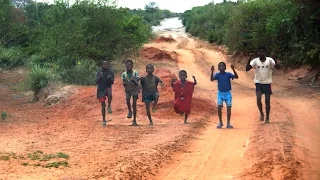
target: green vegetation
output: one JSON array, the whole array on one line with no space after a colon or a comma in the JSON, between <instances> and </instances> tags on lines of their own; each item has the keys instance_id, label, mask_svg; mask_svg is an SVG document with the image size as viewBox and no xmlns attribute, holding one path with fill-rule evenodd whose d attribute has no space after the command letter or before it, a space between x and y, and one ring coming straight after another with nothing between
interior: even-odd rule
<instances>
[{"instance_id":1,"label":"green vegetation","mask_svg":"<svg viewBox=\"0 0 320 180\"><path fill-rule=\"evenodd\" d=\"M252 52L256 52L257 47L263 45L267 47L269 54L281 60L284 65L289 66L299 66L303 64L308 64L315 67L320 65L320 3L315 0L308 1L292 0L240 0L237 2L225 2L218 4L211 3L201 7L196 7L183 13L182 19L187 31L193 35L213 43L226 45L230 51L235 51L247 53Z\"/></svg>"},{"instance_id":2,"label":"green vegetation","mask_svg":"<svg viewBox=\"0 0 320 180\"><path fill-rule=\"evenodd\" d=\"M64 160L65 161L61 161L61 159L69 159L70 157L69 155L62 152L59 152L55 154L45 154L44 152L40 151L36 151L32 153L28 153L26 157L23 155L19 155L18 157L15 153L1 152L0 153L0 160L7 161L13 160L15 161L19 161L23 160L24 161L20 164L24 166L29 166L40 167L49 168L53 167L57 168L60 166L68 167L68 162ZM59 161L54 161L57 160Z\"/></svg>"},{"instance_id":3,"label":"green vegetation","mask_svg":"<svg viewBox=\"0 0 320 180\"><path fill-rule=\"evenodd\" d=\"M60 80L65 82L86 85L93 85L98 62L106 58L112 60L122 62L124 57L132 54L136 54L143 44L149 40L152 35L151 25L158 24L161 19L171 17L176 15L167 10L162 10L153 2L147 5L144 10L132 10L124 8L116 8L112 0L103 0L97 1L91 0L77 1L72 5L65 1L56 0L53 4L49 4L30 0L0 0L0 69L7 69L26 65L30 70L28 83L30 88L36 94L49 83L49 76L56 80Z\"/></svg>"},{"instance_id":4,"label":"green vegetation","mask_svg":"<svg viewBox=\"0 0 320 180\"><path fill-rule=\"evenodd\" d=\"M163 10L159 9L159 8L155 2L150 2L149 4L145 5L145 6L144 10L140 9L137 9L131 10L131 12L138 15L143 17L145 21L154 26L159 25L161 20L166 18L177 17L181 15L178 13L173 13L168 10Z\"/></svg>"}]
</instances>

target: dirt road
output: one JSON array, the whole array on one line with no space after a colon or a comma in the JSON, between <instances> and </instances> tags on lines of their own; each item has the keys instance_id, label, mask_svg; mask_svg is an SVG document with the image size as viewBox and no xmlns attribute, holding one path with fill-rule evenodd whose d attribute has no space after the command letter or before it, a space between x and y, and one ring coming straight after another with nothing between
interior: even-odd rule
<instances>
[{"instance_id":1,"label":"dirt road","mask_svg":"<svg viewBox=\"0 0 320 180\"><path fill-rule=\"evenodd\" d=\"M256 106L253 79L253 72L243 72L238 64L239 79L232 81L233 94L232 123L235 129L216 129L217 119L215 103L217 87L216 82L209 82L210 66L221 61L227 62L228 72L230 65L227 57L219 47L213 47L177 31L167 31L164 36L172 35L174 41L170 42L157 41L147 44L144 48L166 54L166 58L150 59L141 58L135 61L135 68L144 74L146 64L152 62L155 66L157 75L166 83L165 87L160 89L160 98L158 111L153 114L155 126L149 126L143 104L139 98L138 109L138 127L130 126L131 120L126 118L127 112L119 73L114 86L113 114L109 115L107 127L101 127L100 106L95 98L95 87L72 87L70 95L57 106L44 107L42 102L31 103L28 95L15 89L13 82L21 82L24 73L19 71L5 72L0 79L0 110L8 112L8 118L0 121L0 179L166 179L170 180L191 179L199 180L204 179L308 179L315 180L320 179L320 151L319 96L308 89L299 89L298 85L280 72L275 73L271 103L271 124L264 125L258 119L258 112ZM172 105L173 93L169 85L172 77L176 75L180 68L187 70L189 78L194 74L198 81L195 91L190 124L184 126L182 117L174 113ZM62 166L49 168L50 163L58 164L60 162L68 162L67 166ZM69 156L49 156L60 152ZM223 108L223 120L226 121L226 112Z\"/></svg>"}]
</instances>

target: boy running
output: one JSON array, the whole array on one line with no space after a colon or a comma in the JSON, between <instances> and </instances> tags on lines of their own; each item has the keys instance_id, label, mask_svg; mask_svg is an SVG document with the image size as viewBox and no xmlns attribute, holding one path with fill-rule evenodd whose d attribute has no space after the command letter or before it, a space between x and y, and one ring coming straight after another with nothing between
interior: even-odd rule
<instances>
[{"instance_id":1,"label":"boy running","mask_svg":"<svg viewBox=\"0 0 320 180\"><path fill-rule=\"evenodd\" d=\"M214 74L214 66L211 67L211 76L210 80L212 81L217 80L218 82L218 86L217 101L218 109L219 123L216 128L220 128L223 126L222 117L222 111L223 101L225 101L227 106L227 124L226 128L233 128L233 127L230 123L231 115L232 99L231 88L231 84L230 79L238 78L238 75L235 70L233 65L231 65L231 69L233 70L234 74L227 72L225 72L226 68L226 64L224 62L220 62L218 65L219 73Z\"/></svg>"},{"instance_id":2,"label":"boy running","mask_svg":"<svg viewBox=\"0 0 320 180\"><path fill-rule=\"evenodd\" d=\"M159 83L163 88L164 84L163 81L158 77L154 75L153 74L154 70L154 66L152 64L148 64L146 67L146 72L149 73L145 76L140 78L140 82L142 86L142 102L145 102L146 106L146 110L148 118L150 122L149 126L150 125L153 125L153 122L151 117L150 108L150 104L153 100L154 101L153 108L152 106L152 111L155 112L157 103L158 103L159 95L157 87Z\"/></svg>"},{"instance_id":3,"label":"boy running","mask_svg":"<svg viewBox=\"0 0 320 180\"><path fill-rule=\"evenodd\" d=\"M131 60L126 60L125 64L126 70L126 71L122 73L123 86L125 87L126 99L128 110L129 111L127 117L128 118L132 118L132 110L133 108L133 120L132 124L133 126L137 126L138 125L136 121L137 107L137 102L139 91L140 93L138 81L139 80L139 76L137 71L132 69L133 67L133 61ZM131 105L130 101L132 95L133 100L132 104L132 108L131 110Z\"/></svg>"},{"instance_id":4,"label":"boy running","mask_svg":"<svg viewBox=\"0 0 320 180\"><path fill-rule=\"evenodd\" d=\"M194 82L191 82L187 80L187 73L184 69L179 72L179 76L180 80L178 80L172 79L171 86L173 89L173 90L175 93L174 108L175 112L183 116L183 114L185 115L184 124L188 124L187 119L191 111L191 104L192 96L194 91L194 87L197 83L195 76L192 76Z\"/></svg>"},{"instance_id":5,"label":"boy running","mask_svg":"<svg viewBox=\"0 0 320 180\"><path fill-rule=\"evenodd\" d=\"M108 98L108 107L107 109L109 114L113 113L112 112L111 106L112 96L112 91L111 87L114 82L114 74L110 69L110 62L108 61L103 61L102 64L101 68L98 71L96 77L96 84L98 85L97 90L97 99L98 97L100 104L101 102L101 109L103 121L102 125L105 126L106 124L106 117L105 119L106 113L106 105L105 100L106 102L106 95Z\"/></svg>"}]
</instances>

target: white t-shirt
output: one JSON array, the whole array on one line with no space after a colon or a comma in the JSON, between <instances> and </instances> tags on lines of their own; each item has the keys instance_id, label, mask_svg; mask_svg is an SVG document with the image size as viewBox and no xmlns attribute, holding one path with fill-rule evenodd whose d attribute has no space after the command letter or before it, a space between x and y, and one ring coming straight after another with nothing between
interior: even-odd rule
<instances>
[{"instance_id":1,"label":"white t-shirt","mask_svg":"<svg viewBox=\"0 0 320 180\"><path fill-rule=\"evenodd\" d=\"M255 74L254 81L255 83L266 84L271 84L272 80L272 70L275 64L275 61L271 58L270 57L266 57L266 60L263 62L258 58L253 59L250 63L251 66L255 68Z\"/></svg>"}]
</instances>

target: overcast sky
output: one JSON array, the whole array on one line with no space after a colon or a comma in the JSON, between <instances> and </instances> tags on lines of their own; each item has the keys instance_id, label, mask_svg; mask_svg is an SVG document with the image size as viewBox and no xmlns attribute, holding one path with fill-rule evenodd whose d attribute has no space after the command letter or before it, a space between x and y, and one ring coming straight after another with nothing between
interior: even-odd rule
<instances>
[{"instance_id":1,"label":"overcast sky","mask_svg":"<svg viewBox=\"0 0 320 180\"><path fill-rule=\"evenodd\" d=\"M177 0L118 0L118 5L123 7L127 7L131 9L137 9L139 8L144 9L144 6L148 4L153 1L154 2L157 4L160 9L166 9L171 11L172 12L183 12L187 10L192 9L192 7L201 6L202 6L211 2L219 3L223 1L223 0Z\"/></svg>"}]
</instances>

